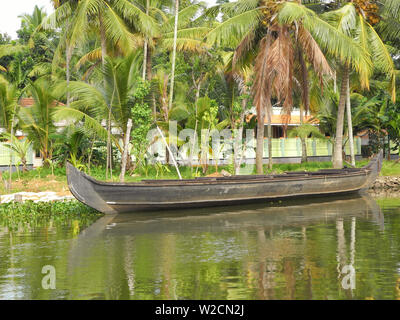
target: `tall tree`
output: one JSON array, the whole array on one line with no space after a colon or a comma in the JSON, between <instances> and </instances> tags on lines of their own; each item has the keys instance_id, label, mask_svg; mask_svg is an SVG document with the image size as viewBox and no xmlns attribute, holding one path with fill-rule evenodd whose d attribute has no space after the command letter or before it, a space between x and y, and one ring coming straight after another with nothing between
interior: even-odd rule
<instances>
[{"instance_id":1,"label":"tall tree","mask_svg":"<svg viewBox=\"0 0 400 320\"><path fill-rule=\"evenodd\" d=\"M386 75L390 82L390 90L393 101L396 97L395 80L395 67L390 53L374 28L371 24L370 15L359 4L351 2L345 5L342 8L322 14L325 19L340 32L345 35L352 38L367 54L374 63L370 63L370 68L365 72L359 74L359 80L362 87L369 89L369 79L375 69L381 71ZM350 75L351 71L348 63L341 61L341 82L340 95L336 128L336 135L333 162L334 168L342 168L343 164L343 140L344 116L346 104L348 108L348 113L349 127L351 126L350 85ZM349 143L353 143L352 136ZM353 151L355 146L352 146Z\"/></svg>"},{"instance_id":2,"label":"tall tree","mask_svg":"<svg viewBox=\"0 0 400 320\"><path fill-rule=\"evenodd\" d=\"M269 1L239 0L239 1L222 5L231 17L219 24L208 33L207 40L210 44L227 45L235 48L234 64L249 63L255 58L255 81L253 86L254 100L257 110L257 140L256 161L257 171L260 175L264 171L262 166L264 137L264 119L266 114L268 125L269 167L272 167L271 142L271 123L272 107L271 98L275 98L281 102L286 113L292 109L292 92L294 69L295 49L300 46L305 58L320 76L331 74L331 70L322 50L339 57L350 63L359 67L361 63L366 63L366 59L362 48L354 44L352 40L318 17L316 13L298 3L287 1L281 2Z\"/></svg>"}]
</instances>

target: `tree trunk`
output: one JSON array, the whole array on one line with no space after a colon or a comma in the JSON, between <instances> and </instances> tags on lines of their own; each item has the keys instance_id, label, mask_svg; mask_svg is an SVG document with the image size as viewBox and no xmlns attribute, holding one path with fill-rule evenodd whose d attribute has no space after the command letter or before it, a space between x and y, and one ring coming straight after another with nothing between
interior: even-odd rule
<instances>
[{"instance_id":1,"label":"tree trunk","mask_svg":"<svg viewBox=\"0 0 400 320\"><path fill-rule=\"evenodd\" d=\"M257 118L257 127L256 148L256 166L257 174L263 174L263 164L264 142L264 126L265 114L265 110L266 109L262 108L258 111Z\"/></svg>"},{"instance_id":2,"label":"tree trunk","mask_svg":"<svg viewBox=\"0 0 400 320\"><path fill-rule=\"evenodd\" d=\"M100 36L101 45L102 59L102 63L104 67L105 62L105 58L107 54L107 50L106 35L106 31L105 33L103 18L101 12L99 14L99 18Z\"/></svg>"},{"instance_id":3,"label":"tree trunk","mask_svg":"<svg viewBox=\"0 0 400 320\"><path fill-rule=\"evenodd\" d=\"M267 119L268 125L267 129L268 147L268 169L271 170L272 170L273 161L272 160L272 107L270 102L270 98L268 98L267 115Z\"/></svg>"},{"instance_id":4,"label":"tree trunk","mask_svg":"<svg viewBox=\"0 0 400 320\"><path fill-rule=\"evenodd\" d=\"M344 65L342 72L342 77L339 103L337 115L336 136L334 150L333 167L340 170L343 166L343 138L344 118L344 114L346 102L347 90L347 84L349 73L348 65Z\"/></svg>"},{"instance_id":5,"label":"tree trunk","mask_svg":"<svg viewBox=\"0 0 400 320\"><path fill-rule=\"evenodd\" d=\"M147 61L146 69L146 73L147 81L151 82L152 80L152 48L151 48L148 43L147 48L147 57L146 61ZM151 92L151 98L153 110L153 117L154 121L157 121L157 115L156 100L155 95L153 89Z\"/></svg>"},{"instance_id":6,"label":"tree trunk","mask_svg":"<svg viewBox=\"0 0 400 320\"><path fill-rule=\"evenodd\" d=\"M351 161L351 165L355 167L355 160L354 141L353 134L352 119L351 110L350 91L350 84L349 75L347 78L347 83L346 88L347 86L346 97L346 108L347 112L348 130L350 149Z\"/></svg>"},{"instance_id":7,"label":"tree trunk","mask_svg":"<svg viewBox=\"0 0 400 320\"><path fill-rule=\"evenodd\" d=\"M130 155L129 154L129 147L130 135L132 127L132 119L128 119L127 128L125 135L124 148L123 156L122 157L121 161L121 165L120 182L124 182L125 175L127 163L127 160Z\"/></svg>"},{"instance_id":8,"label":"tree trunk","mask_svg":"<svg viewBox=\"0 0 400 320\"><path fill-rule=\"evenodd\" d=\"M25 165L27 165L27 161L25 157L24 156L21 160L22 167L22 171L24 172L28 172L27 166Z\"/></svg>"},{"instance_id":9,"label":"tree trunk","mask_svg":"<svg viewBox=\"0 0 400 320\"><path fill-rule=\"evenodd\" d=\"M160 128L157 125L157 129L170 155L172 160L175 167L180 180L182 180L182 177L177 163L170 149L162 132Z\"/></svg>"},{"instance_id":10,"label":"tree trunk","mask_svg":"<svg viewBox=\"0 0 400 320\"><path fill-rule=\"evenodd\" d=\"M88 157L88 173L90 176L91 172L91 160L93 152L95 140L96 138L96 136L94 136L92 141L90 151Z\"/></svg>"},{"instance_id":11,"label":"tree trunk","mask_svg":"<svg viewBox=\"0 0 400 320\"><path fill-rule=\"evenodd\" d=\"M143 67L142 76L143 81L146 80L147 61L147 59L148 43L147 38L144 43L143 63ZM147 0L146 3L146 13L148 16L149 12L149 0Z\"/></svg>"},{"instance_id":12,"label":"tree trunk","mask_svg":"<svg viewBox=\"0 0 400 320\"><path fill-rule=\"evenodd\" d=\"M305 163L308 162L307 151L306 138L304 137L300 137L302 150L302 154L301 163ZM300 125L303 125L304 123L303 112L303 108L300 104Z\"/></svg>"},{"instance_id":13,"label":"tree trunk","mask_svg":"<svg viewBox=\"0 0 400 320\"><path fill-rule=\"evenodd\" d=\"M147 40L145 40L144 47L143 46L144 51L143 56L143 62L142 79L143 81L146 80L147 61L147 57L148 45Z\"/></svg>"},{"instance_id":14,"label":"tree trunk","mask_svg":"<svg viewBox=\"0 0 400 320\"><path fill-rule=\"evenodd\" d=\"M112 179L112 166L111 161L112 163L111 157L112 159L111 148L111 107L110 105L108 121L107 125L108 127L107 148L107 152L106 173L106 181L108 178L109 170ZM105 65L105 58L107 54L106 37L106 35L104 27L103 18L101 12L99 12L99 16L100 38L101 42L102 62L103 69ZM105 79L104 82L105 84Z\"/></svg>"},{"instance_id":15,"label":"tree trunk","mask_svg":"<svg viewBox=\"0 0 400 320\"><path fill-rule=\"evenodd\" d=\"M193 142L190 151L190 156L189 163L190 161L191 172L193 172L193 157L197 140L197 136L198 120L197 118L198 114L198 105L197 107L198 100L200 96L201 82L199 82L198 86L197 84L195 99L195 126L193 136ZM198 155L196 155L197 160L198 159Z\"/></svg>"},{"instance_id":16,"label":"tree trunk","mask_svg":"<svg viewBox=\"0 0 400 320\"><path fill-rule=\"evenodd\" d=\"M174 89L175 69L176 58L177 34L178 28L179 4L179 0L175 0L175 16L174 35L173 44L172 61L171 80L170 89L169 106L169 110L171 110L173 101Z\"/></svg>"},{"instance_id":17,"label":"tree trunk","mask_svg":"<svg viewBox=\"0 0 400 320\"><path fill-rule=\"evenodd\" d=\"M71 101L69 88L70 80L70 63L72 55L72 51L69 46L67 41L66 48L66 73L67 91L67 107L71 106L70 105L70 99Z\"/></svg>"},{"instance_id":18,"label":"tree trunk","mask_svg":"<svg viewBox=\"0 0 400 320\"><path fill-rule=\"evenodd\" d=\"M304 59L302 50L299 47L299 58L301 66L302 74L302 94L303 106L300 105L300 125L304 125L304 120L303 113L304 111L308 112L310 104L309 99L309 91L308 76L308 72L306 63ZM308 161L307 157L307 153L306 138L301 136L302 156L301 163L304 163Z\"/></svg>"},{"instance_id":19,"label":"tree trunk","mask_svg":"<svg viewBox=\"0 0 400 320\"><path fill-rule=\"evenodd\" d=\"M106 175L106 179L108 179L108 172L110 173L110 177L112 180L112 155L111 136L112 131L111 133L112 128L111 121L111 107L110 105L109 109L107 129L107 162Z\"/></svg>"}]
</instances>

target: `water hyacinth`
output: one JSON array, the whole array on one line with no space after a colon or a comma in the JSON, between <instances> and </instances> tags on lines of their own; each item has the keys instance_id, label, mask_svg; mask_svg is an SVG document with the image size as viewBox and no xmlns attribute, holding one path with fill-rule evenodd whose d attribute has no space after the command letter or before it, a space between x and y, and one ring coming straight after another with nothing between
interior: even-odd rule
<instances>
[{"instance_id":1,"label":"water hyacinth","mask_svg":"<svg viewBox=\"0 0 400 320\"><path fill-rule=\"evenodd\" d=\"M71 201L38 202L28 201L21 203L13 202L0 205L0 226L7 227L9 231L14 231L21 229L39 228L49 226L53 226L65 228L73 228L75 234L79 232L79 230L88 226L98 219L102 214L84 205L77 201Z\"/></svg>"}]
</instances>

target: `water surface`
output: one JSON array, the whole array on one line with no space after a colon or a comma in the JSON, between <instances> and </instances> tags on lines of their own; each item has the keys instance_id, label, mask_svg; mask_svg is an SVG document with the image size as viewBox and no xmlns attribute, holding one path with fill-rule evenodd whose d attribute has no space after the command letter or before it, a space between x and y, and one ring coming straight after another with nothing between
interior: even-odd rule
<instances>
[{"instance_id":1,"label":"water surface","mask_svg":"<svg viewBox=\"0 0 400 320\"><path fill-rule=\"evenodd\" d=\"M251 206L211 208L182 211L147 212L103 217L79 234L73 232L77 225L60 226L55 224L10 230L0 225L0 299L396 299L400 298L400 199L385 199L376 201L369 197L345 197L260 204ZM56 290L42 289L42 268L46 265L54 266L56 273ZM355 273L351 283L349 276L352 269Z\"/></svg>"}]
</instances>

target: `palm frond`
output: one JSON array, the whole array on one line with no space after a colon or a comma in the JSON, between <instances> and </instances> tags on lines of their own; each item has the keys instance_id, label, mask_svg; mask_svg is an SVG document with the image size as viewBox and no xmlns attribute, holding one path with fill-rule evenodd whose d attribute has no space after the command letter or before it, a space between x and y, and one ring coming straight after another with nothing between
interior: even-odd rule
<instances>
[{"instance_id":1,"label":"palm frond","mask_svg":"<svg viewBox=\"0 0 400 320\"><path fill-rule=\"evenodd\" d=\"M253 9L234 16L219 24L206 35L206 40L208 44L213 45L222 46L226 45L231 46L237 46L244 36L256 28L261 20L262 16L259 9Z\"/></svg>"}]
</instances>

